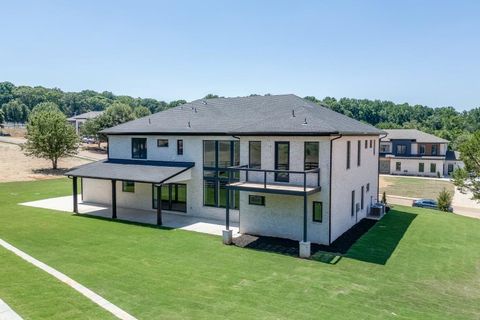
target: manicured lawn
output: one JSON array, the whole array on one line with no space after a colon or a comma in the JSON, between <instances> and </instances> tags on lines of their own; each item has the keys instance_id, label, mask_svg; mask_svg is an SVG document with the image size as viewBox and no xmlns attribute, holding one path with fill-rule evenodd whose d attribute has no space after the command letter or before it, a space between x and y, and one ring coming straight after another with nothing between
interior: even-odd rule
<instances>
[{"instance_id":1,"label":"manicured lawn","mask_svg":"<svg viewBox=\"0 0 480 320\"><path fill-rule=\"evenodd\" d=\"M392 195L416 198L424 198L437 199L439 192L445 188L453 194L454 192L454 185L449 181L430 179L425 179L410 177L402 177L380 176L380 191L381 195L385 191L387 195Z\"/></svg>"},{"instance_id":2,"label":"manicured lawn","mask_svg":"<svg viewBox=\"0 0 480 320\"><path fill-rule=\"evenodd\" d=\"M308 261L281 255L222 245L219 237L178 230L162 229L78 216L42 209L18 206L19 202L69 194L72 185L67 179L35 182L0 184L0 237L73 278L140 319L162 318L217 319L231 318L240 319L412 319L479 319L480 312L480 221L469 218L422 209L399 207L392 211L356 243L344 257L334 258L324 253L316 257L319 261ZM35 309L43 304L41 294L32 294L28 286L20 293L13 284L36 283L45 291L57 293L56 302L48 306L48 313L61 312L69 301L69 288L55 289L62 285L42 275L14 256L5 259L0 250L0 296L25 318L43 318ZM71 314L63 318L101 318L109 316L80 296ZM3 285L5 268L8 268L8 286Z\"/></svg>"}]
</instances>

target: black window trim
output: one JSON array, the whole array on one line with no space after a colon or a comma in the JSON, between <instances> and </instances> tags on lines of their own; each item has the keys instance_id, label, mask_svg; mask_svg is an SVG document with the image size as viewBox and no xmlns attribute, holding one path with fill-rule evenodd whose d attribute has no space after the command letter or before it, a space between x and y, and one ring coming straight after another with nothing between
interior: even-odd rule
<instances>
[{"instance_id":1,"label":"black window trim","mask_svg":"<svg viewBox=\"0 0 480 320\"><path fill-rule=\"evenodd\" d=\"M350 169L351 165L351 141L347 141L347 149L346 164L346 168L347 170Z\"/></svg>"},{"instance_id":2,"label":"black window trim","mask_svg":"<svg viewBox=\"0 0 480 320\"><path fill-rule=\"evenodd\" d=\"M323 202L321 201L313 201L312 204L312 220L313 222L322 223L323 221ZM315 207L316 205L320 205L320 220L315 219Z\"/></svg>"},{"instance_id":3,"label":"black window trim","mask_svg":"<svg viewBox=\"0 0 480 320\"><path fill-rule=\"evenodd\" d=\"M124 180L123 182L122 180L122 192L131 193L135 193L135 182L133 181L128 181ZM133 186L133 191L130 191L126 190L128 184L130 184L130 182Z\"/></svg>"},{"instance_id":4,"label":"black window trim","mask_svg":"<svg viewBox=\"0 0 480 320\"><path fill-rule=\"evenodd\" d=\"M288 161L287 168L284 170L289 170L290 168L290 153L291 155L290 148L290 142L288 141L275 141L274 147L275 149L275 155L274 153L275 159L275 169L278 170L278 146L281 144L286 144L288 148ZM286 174L285 178L279 179L278 175L280 174L276 173L275 172L274 177L275 182L288 182L290 181L290 177L288 173Z\"/></svg>"},{"instance_id":5,"label":"black window trim","mask_svg":"<svg viewBox=\"0 0 480 320\"><path fill-rule=\"evenodd\" d=\"M361 165L361 152L362 148L361 147L361 140L358 140L357 145L357 167L360 167Z\"/></svg>"},{"instance_id":6,"label":"black window trim","mask_svg":"<svg viewBox=\"0 0 480 320\"><path fill-rule=\"evenodd\" d=\"M259 195L249 195L249 205L264 206L265 206L265 196ZM252 198L253 198L256 197L260 199L261 199L260 203L258 203L252 202Z\"/></svg>"},{"instance_id":7,"label":"black window trim","mask_svg":"<svg viewBox=\"0 0 480 320\"><path fill-rule=\"evenodd\" d=\"M318 141L305 141L304 144L304 170L308 170L306 167L306 153L307 147L306 149L307 144L312 143L316 144L317 146L318 153L317 154L317 159L316 168L308 168L311 169L317 169L319 166L320 158L319 160L320 145Z\"/></svg>"},{"instance_id":8,"label":"black window trim","mask_svg":"<svg viewBox=\"0 0 480 320\"><path fill-rule=\"evenodd\" d=\"M262 145L261 141L255 140L251 140L253 141L249 141L249 168L256 168L260 169L262 165L261 160L261 155ZM252 151L251 153L252 147L252 143L259 143L260 145L260 162L259 166L252 166L252 155L251 157Z\"/></svg>"},{"instance_id":9,"label":"black window trim","mask_svg":"<svg viewBox=\"0 0 480 320\"><path fill-rule=\"evenodd\" d=\"M169 146L169 139L160 138L158 139L157 140L157 147L162 148L168 148ZM166 141L166 145L160 145L160 141L161 142L165 143Z\"/></svg>"},{"instance_id":10,"label":"black window trim","mask_svg":"<svg viewBox=\"0 0 480 320\"><path fill-rule=\"evenodd\" d=\"M355 190L352 190L351 195L351 216L352 218L355 214Z\"/></svg>"},{"instance_id":11,"label":"black window trim","mask_svg":"<svg viewBox=\"0 0 480 320\"><path fill-rule=\"evenodd\" d=\"M131 153L132 159L147 159L148 152L147 147L147 138L136 137L132 137L131 140ZM139 140L143 140L145 144L145 155L143 156L140 154L135 156L134 151L134 141L138 141Z\"/></svg>"},{"instance_id":12,"label":"black window trim","mask_svg":"<svg viewBox=\"0 0 480 320\"><path fill-rule=\"evenodd\" d=\"M177 155L183 155L183 151L184 147L183 139L177 139Z\"/></svg>"}]
</instances>

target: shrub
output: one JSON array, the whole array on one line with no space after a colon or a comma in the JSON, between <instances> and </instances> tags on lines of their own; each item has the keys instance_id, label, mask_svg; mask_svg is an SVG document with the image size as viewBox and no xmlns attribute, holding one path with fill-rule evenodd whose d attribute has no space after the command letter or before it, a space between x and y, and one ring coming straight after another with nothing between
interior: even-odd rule
<instances>
[{"instance_id":1,"label":"shrub","mask_svg":"<svg viewBox=\"0 0 480 320\"><path fill-rule=\"evenodd\" d=\"M387 203L387 199L385 190L382 195L382 199L381 202L386 205Z\"/></svg>"},{"instance_id":2,"label":"shrub","mask_svg":"<svg viewBox=\"0 0 480 320\"><path fill-rule=\"evenodd\" d=\"M439 210L443 211L448 212L451 206L453 196L452 193L447 191L446 188L443 188L443 189L439 194L437 199L438 205Z\"/></svg>"}]
</instances>

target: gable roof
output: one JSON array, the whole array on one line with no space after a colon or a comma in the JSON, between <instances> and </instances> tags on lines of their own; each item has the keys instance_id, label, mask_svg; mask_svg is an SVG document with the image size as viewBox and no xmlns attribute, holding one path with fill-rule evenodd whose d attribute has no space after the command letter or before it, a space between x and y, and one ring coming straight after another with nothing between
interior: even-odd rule
<instances>
[{"instance_id":1,"label":"gable roof","mask_svg":"<svg viewBox=\"0 0 480 320\"><path fill-rule=\"evenodd\" d=\"M382 131L368 124L363 123L333 111L325 107L303 99L297 96L289 94L285 95L257 96L230 98L200 99L142 118L131 121L102 131L106 134L170 134L193 135L203 134L250 135L300 135L361 134L380 135Z\"/></svg>"},{"instance_id":2,"label":"gable roof","mask_svg":"<svg viewBox=\"0 0 480 320\"><path fill-rule=\"evenodd\" d=\"M78 115L69 118L66 120L73 121L79 119L90 119L95 118L102 114L105 111L91 111Z\"/></svg>"},{"instance_id":3,"label":"gable roof","mask_svg":"<svg viewBox=\"0 0 480 320\"><path fill-rule=\"evenodd\" d=\"M427 133L414 129L388 129L383 131L387 132L387 136L381 140L383 141L400 140L410 140L422 143L448 143L449 141Z\"/></svg>"}]
</instances>

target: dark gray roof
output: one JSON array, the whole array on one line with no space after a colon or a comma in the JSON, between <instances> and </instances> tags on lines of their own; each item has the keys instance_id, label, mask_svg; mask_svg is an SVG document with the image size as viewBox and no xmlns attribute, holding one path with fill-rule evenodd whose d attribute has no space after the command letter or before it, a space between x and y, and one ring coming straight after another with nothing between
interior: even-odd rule
<instances>
[{"instance_id":1,"label":"dark gray roof","mask_svg":"<svg viewBox=\"0 0 480 320\"><path fill-rule=\"evenodd\" d=\"M388 129L384 132L387 132L387 136L381 140L383 141L398 140L411 140L422 143L448 143L449 141L427 133L414 129Z\"/></svg>"},{"instance_id":2,"label":"dark gray roof","mask_svg":"<svg viewBox=\"0 0 480 320\"><path fill-rule=\"evenodd\" d=\"M103 160L83 165L70 170L64 175L71 176L102 179L110 179L151 183L161 183L194 166L194 163L188 162L176 162L154 161L131 160L115 159Z\"/></svg>"},{"instance_id":3,"label":"dark gray roof","mask_svg":"<svg viewBox=\"0 0 480 320\"><path fill-rule=\"evenodd\" d=\"M460 152L456 151L447 150L445 160L450 161L460 161Z\"/></svg>"},{"instance_id":4,"label":"dark gray roof","mask_svg":"<svg viewBox=\"0 0 480 320\"><path fill-rule=\"evenodd\" d=\"M103 113L103 111L91 111L89 112L88 112L78 115L68 118L69 121L73 121L79 119L92 119L97 117Z\"/></svg>"},{"instance_id":5,"label":"dark gray roof","mask_svg":"<svg viewBox=\"0 0 480 320\"><path fill-rule=\"evenodd\" d=\"M142 118L103 130L107 134L177 134L188 135L211 134L244 135L321 135L342 133L343 134L372 134L377 135L384 132L370 125L355 120L312 102L293 95L273 95L271 96L260 96L198 100Z\"/></svg>"}]
</instances>

